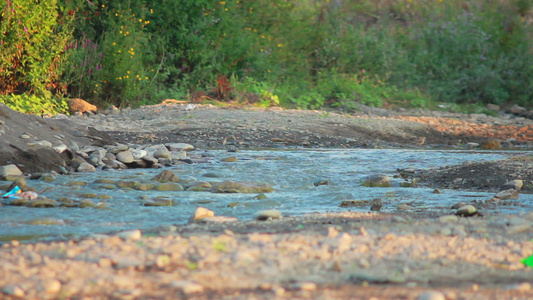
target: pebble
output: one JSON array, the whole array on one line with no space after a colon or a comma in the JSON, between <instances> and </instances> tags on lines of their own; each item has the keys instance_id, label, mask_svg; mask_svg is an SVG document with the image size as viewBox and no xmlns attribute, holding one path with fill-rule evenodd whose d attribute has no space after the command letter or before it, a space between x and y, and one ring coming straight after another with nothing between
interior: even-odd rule
<instances>
[{"instance_id":1,"label":"pebble","mask_svg":"<svg viewBox=\"0 0 533 300\"><path fill-rule=\"evenodd\" d=\"M11 284L6 286L2 289L2 293L3 293L10 296L19 297L23 297L25 296L25 292L23 289L16 285Z\"/></svg>"},{"instance_id":2,"label":"pebble","mask_svg":"<svg viewBox=\"0 0 533 300\"><path fill-rule=\"evenodd\" d=\"M419 295L420 296L416 299L419 300L444 300L446 299L445 295L441 292L437 291L426 291Z\"/></svg>"},{"instance_id":3,"label":"pebble","mask_svg":"<svg viewBox=\"0 0 533 300\"><path fill-rule=\"evenodd\" d=\"M381 199L380 198L376 198L372 200L372 204L370 210L371 211L375 211L379 212L381 209L383 205L383 203Z\"/></svg>"},{"instance_id":4,"label":"pebble","mask_svg":"<svg viewBox=\"0 0 533 300\"><path fill-rule=\"evenodd\" d=\"M142 237L142 233L140 229L139 231L138 229L136 230L129 230L120 232L116 234L116 235L124 240L130 240L134 241L139 239Z\"/></svg>"},{"instance_id":5,"label":"pebble","mask_svg":"<svg viewBox=\"0 0 533 300\"><path fill-rule=\"evenodd\" d=\"M43 286L45 293L50 294L56 294L60 292L61 290L62 285L61 282L55 279L49 281L44 283Z\"/></svg>"},{"instance_id":6,"label":"pebble","mask_svg":"<svg viewBox=\"0 0 533 300\"><path fill-rule=\"evenodd\" d=\"M166 149L159 149L155 151L154 152L152 155L154 158L159 159L163 158L170 159L171 159L171 152L169 151L165 148Z\"/></svg>"},{"instance_id":7,"label":"pebble","mask_svg":"<svg viewBox=\"0 0 533 300\"><path fill-rule=\"evenodd\" d=\"M180 281L174 281L170 283L170 286L181 289L185 294L190 294L203 292L204 289L203 286L195 282L191 281L182 280Z\"/></svg>"},{"instance_id":8,"label":"pebble","mask_svg":"<svg viewBox=\"0 0 533 300\"><path fill-rule=\"evenodd\" d=\"M255 219L258 220L263 221L275 219L279 219L283 216L282 215L281 211L277 210L262 210L255 213Z\"/></svg>"}]
</instances>

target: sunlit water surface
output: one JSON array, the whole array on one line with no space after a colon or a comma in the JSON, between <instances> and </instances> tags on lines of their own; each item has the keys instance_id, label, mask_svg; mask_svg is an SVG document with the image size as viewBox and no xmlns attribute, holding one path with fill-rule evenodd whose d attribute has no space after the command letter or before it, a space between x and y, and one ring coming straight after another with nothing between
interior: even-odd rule
<instances>
[{"instance_id":1,"label":"sunlit water surface","mask_svg":"<svg viewBox=\"0 0 533 300\"><path fill-rule=\"evenodd\" d=\"M320 150L242 151L233 154L223 151L208 151L214 156L209 163L176 166L167 168L179 176L212 182L228 180L267 183L273 186L275 191L267 194L267 199L255 200L255 194L218 194L207 192L174 192L142 191L123 189L107 190L92 182L101 178L123 180L147 181L162 171L162 169L135 169L116 171L105 171L61 176L54 182L29 181L29 185L39 190L50 188L43 195L53 199L67 196L76 199L82 199L82 194L92 193L109 195L113 198L106 201L109 209L75 208L34 208L7 206L0 207L0 240L8 240L12 238L37 240L62 238L136 228L142 229L153 228L161 225L184 224L198 206L203 206L214 211L216 215L237 217L242 220L252 219L254 212L264 209L279 209L285 215L298 215L315 212L368 211L369 206L344 208L338 205L344 200L369 200L380 197L384 203L383 212L395 211L398 203L416 201L412 204L418 209L448 212L452 203L491 199L492 193L444 190L442 194L434 194L432 188L400 188L401 178L393 179L393 188L370 188L361 186L361 179L372 174L385 174L392 177L398 168L426 169L459 164L466 161L494 160L506 158L507 154L496 152L402 150ZM173 199L176 205L163 207L144 207L142 196L154 197L163 196ZM90 183L77 189L64 185L71 180L82 180ZM220 158L236 155L240 161L232 163L221 163ZM521 194L520 201L526 203L533 203L533 194ZM315 187L313 182L328 178L332 184ZM216 178L203 177L207 173L214 173L220 176ZM44 221L53 220L54 225L37 225ZM232 208L227 205L233 202L241 203ZM508 213L516 212L509 209Z\"/></svg>"}]
</instances>

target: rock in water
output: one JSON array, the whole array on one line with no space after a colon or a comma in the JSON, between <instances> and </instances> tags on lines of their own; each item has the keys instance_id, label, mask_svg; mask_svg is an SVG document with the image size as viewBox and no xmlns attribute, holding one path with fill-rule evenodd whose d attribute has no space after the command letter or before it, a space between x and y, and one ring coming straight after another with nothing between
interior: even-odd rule
<instances>
[{"instance_id":1,"label":"rock in water","mask_svg":"<svg viewBox=\"0 0 533 300\"><path fill-rule=\"evenodd\" d=\"M383 205L383 203L381 199L380 198L376 198L372 200L372 204L370 210L373 211L380 211Z\"/></svg>"},{"instance_id":2,"label":"rock in water","mask_svg":"<svg viewBox=\"0 0 533 300\"><path fill-rule=\"evenodd\" d=\"M376 175L372 175L365 178L363 182L363 186L372 187L391 187L390 177L386 175L383 175L380 174Z\"/></svg>"},{"instance_id":3,"label":"rock in water","mask_svg":"<svg viewBox=\"0 0 533 300\"><path fill-rule=\"evenodd\" d=\"M457 210L456 215L466 217L477 215L477 210L474 206L470 205L464 205Z\"/></svg>"},{"instance_id":4,"label":"rock in water","mask_svg":"<svg viewBox=\"0 0 533 300\"><path fill-rule=\"evenodd\" d=\"M212 186L211 192L216 193L265 193L272 192L274 189L267 184L263 183L251 183L241 182L226 181L219 183Z\"/></svg>"},{"instance_id":5,"label":"rock in water","mask_svg":"<svg viewBox=\"0 0 533 300\"><path fill-rule=\"evenodd\" d=\"M158 181L162 183L167 182L177 182L179 181L179 177L176 174L169 170L164 170L159 174L153 177L152 180L154 180Z\"/></svg>"}]
</instances>

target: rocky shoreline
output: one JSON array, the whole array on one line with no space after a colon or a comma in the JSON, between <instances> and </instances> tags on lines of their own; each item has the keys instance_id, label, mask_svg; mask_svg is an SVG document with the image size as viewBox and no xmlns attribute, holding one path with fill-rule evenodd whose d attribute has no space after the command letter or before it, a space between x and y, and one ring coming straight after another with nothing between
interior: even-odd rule
<instances>
[{"instance_id":1,"label":"rocky shoreline","mask_svg":"<svg viewBox=\"0 0 533 300\"><path fill-rule=\"evenodd\" d=\"M527 211L517 214L465 218L465 214L439 215L404 210L397 213L325 213L283 218L276 211L260 213L255 221L239 221L215 215L208 211L198 211L187 225L166 226L143 231L132 230L63 241L39 243L4 242L0 251L0 293L6 298L96 298L153 299L186 298L195 299L308 298L467 299L527 299L533 297L532 271L522 260L533 254L533 214ZM0 139L1 165L16 165L16 175L3 170L4 179L14 179L22 173L38 178L55 175L49 170L65 173L124 168L158 168L171 165L197 163L210 158L195 149L225 149L230 152L253 148L376 147L400 147L430 149L464 149L481 148L488 140L492 146L529 150L533 137L533 120L501 112L500 117L364 108L357 114L310 111L240 109L182 105L160 105L131 110L110 110L103 114L88 113L70 117L43 118L21 115L0 105ZM414 170L399 170L399 176L407 178L413 174L424 184L440 188L477 189L496 192L494 202L502 201L500 191L530 192L533 185L533 159L526 152L507 160L487 163L470 163L421 172ZM237 188L231 185L219 187L223 189Z\"/></svg>"}]
</instances>

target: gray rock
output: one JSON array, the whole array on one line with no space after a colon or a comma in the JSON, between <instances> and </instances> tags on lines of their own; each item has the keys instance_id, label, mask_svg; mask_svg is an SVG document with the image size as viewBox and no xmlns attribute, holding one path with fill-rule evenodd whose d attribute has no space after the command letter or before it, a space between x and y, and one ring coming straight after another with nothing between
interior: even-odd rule
<instances>
[{"instance_id":1,"label":"gray rock","mask_svg":"<svg viewBox=\"0 0 533 300\"><path fill-rule=\"evenodd\" d=\"M183 188L180 184L173 182L166 182L159 184L156 188L156 190L161 191L182 191L183 189Z\"/></svg>"},{"instance_id":2,"label":"gray rock","mask_svg":"<svg viewBox=\"0 0 533 300\"><path fill-rule=\"evenodd\" d=\"M153 157L155 157L157 159L165 158L167 159L171 159L172 157L170 150L169 152L166 148L164 149L159 149L155 151L154 150Z\"/></svg>"},{"instance_id":3,"label":"gray rock","mask_svg":"<svg viewBox=\"0 0 533 300\"><path fill-rule=\"evenodd\" d=\"M0 180L7 180L8 176L13 177L20 176L24 175L23 174L19 168L15 165L13 164L9 164L11 165L1 166L0 167Z\"/></svg>"},{"instance_id":4,"label":"gray rock","mask_svg":"<svg viewBox=\"0 0 533 300\"><path fill-rule=\"evenodd\" d=\"M196 149L192 145L184 143L169 143L164 145L167 147L172 151L190 151Z\"/></svg>"},{"instance_id":5,"label":"gray rock","mask_svg":"<svg viewBox=\"0 0 533 300\"><path fill-rule=\"evenodd\" d=\"M169 170L165 170L160 173L151 179L159 182L177 182L179 181L179 177L176 174Z\"/></svg>"},{"instance_id":6,"label":"gray rock","mask_svg":"<svg viewBox=\"0 0 533 300\"><path fill-rule=\"evenodd\" d=\"M127 151L128 150L128 146L124 145L120 145L108 148L107 151L111 153L116 154L123 151Z\"/></svg>"},{"instance_id":7,"label":"gray rock","mask_svg":"<svg viewBox=\"0 0 533 300\"><path fill-rule=\"evenodd\" d=\"M523 180L519 179L514 179L516 180L511 180L506 182L505 184L500 187L500 190L505 191L503 190L516 189L514 190L520 191L523 186Z\"/></svg>"},{"instance_id":8,"label":"gray rock","mask_svg":"<svg viewBox=\"0 0 533 300\"><path fill-rule=\"evenodd\" d=\"M380 211L383 205L383 203L381 199L380 198L376 198L372 200L372 204L370 210L373 211Z\"/></svg>"},{"instance_id":9,"label":"gray rock","mask_svg":"<svg viewBox=\"0 0 533 300\"><path fill-rule=\"evenodd\" d=\"M464 145L465 150L466 149L472 149L477 148L479 147L479 143L470 142Z\"/></svg>"},{"instance_id":10,"label":"gray rock","mask_svg":"<svg viewBox=\"0 0 533 300\"><path fill-rule=\"evenodd\" d=\"M134 160L142 159L144 157L148 154L146 150L139 149L135 149L131 151L133 152L132 153Z\"/></svg>"},{"instance_id":11,"label":"gray rock","mask_svg":"<svg viewBox=\"0 0 533 300\"><path fill-rule=\"evenodd\" d=\"M116 154L116 156L117 160L123 163L131 163L134 161L134 157L131 151L127 150L128 151L122 151Z\"/></svg>"},{"instance_id":12,"label":"gray rock","mask_svg":"<svg viewBox=\"0 0 533 300\"><path fill-rule=\"evenodd\" d=\"M55 146L54 145L53 150L60 154L66 151L68 148L65 144L61 144L57 146Z\"/></svg>"},{"instance_id":13,"label":"gray rock","mask_svg":"<svg viewBox=\"0 0 533 300\"><path fill-rule=\"evenodd\" d=\"M84 162L79 165L80 166L76 169L78 173L79 172L95 172L96 170L96 168L92 165L86 162Z\"/></svg>"},{"instance_id":14,"label":"gray rock","mask_svg":"<svg viewBox=\"0 0 533 300\"><path fill-rule=\"evenodd\" d=\"M216 193L267 193L275 190L269 185L264 183L251 183L243 182L226 181L214 184L212 187L211 192Z\"/></svg>"},{"instance_id":15,"label":"gray rock","mask_svg":"<svg viewBox=\"0 0 533 300\"><path fill-rule=\"evenodd\" d=\"M518 199L519 195L519 194L518 190L514 189L509 189L507 190L501 191L497 193L494 197L495 198L498 200L505 200L514 199Z\"/></svg>"},{"instance_id":16,"label":"gray rock","mask_svg":"<svg viewBox=\"0 0 533 300\"><path fill-rule=\"evenodd\" d=\"M456 215L466 217L473 216L477 214L477 210L474 206L470 205L464 205L457 210Z\"/></svg>"},{"instance_id":17,"label":"gray rock","mask_svg":"<svg viewBox=\"0 0 533 300\"><path fill-rule=\"evenodd\" d=\"M21 298L25 296L25 291L20 287L18 285L10 284L11 285L6 285L6 286L2 288L2 293L7 294L5 295Z\"/></svg>"},{"instance_id":18,"label":"gray rock","mask_svg":"<svg viewBox=\"0 0 533 300\"><path fill-rule=\"evenodd\" d=\"M274 219L279 219L283 216L282 215L281 211L277 210L262 210L255 213L255 219L258 220L262 221Z\"/></svg>"},{"instance_id":19,"label":"gray rock","mask_svg":"<svg viewBox=\"0 0 533 300\"><path fill-rule=\"evenodd\" d=\"M314 186L329 185L331 184L331 181L326 179L321 179L323 180L319 180L314 182Z\"/></svg>"},{"instance_id":20,"label":"gray rock","mask_svg":"<svg viewBox=\"0 0 533 300\"><path fill-rule=\"evenodd\" d=\"M378 175L373 175L365 177L363 181L363 186L372 187L389 187L391 186L390 177L386 175L376 174Z\"/></svg>"}]
</instances>

